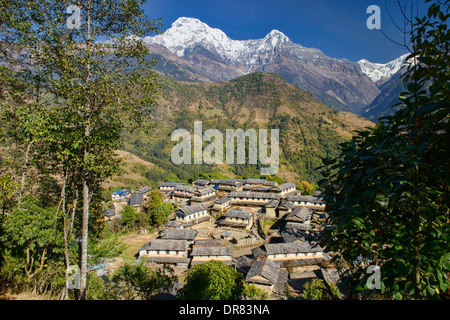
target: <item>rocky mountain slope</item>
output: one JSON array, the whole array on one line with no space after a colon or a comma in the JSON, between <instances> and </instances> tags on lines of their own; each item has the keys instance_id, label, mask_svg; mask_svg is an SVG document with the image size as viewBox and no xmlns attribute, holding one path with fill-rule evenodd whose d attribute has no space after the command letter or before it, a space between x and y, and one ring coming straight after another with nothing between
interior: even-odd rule
<instances>
[{"instance_id":1,"label":"rocky mountain slope","mask_svg":"<svg viewBox=\"0 0 450 320\"><path fill-rule=\"evenodd\" d=\"M399 106L394 106L400 101L399 98L400 94L405 91L405 87L402 76L407 68L407 63L406 58L409 54L406 54L386 64L380 64L372 63L366 60L362 60L358 62L360 65L363 72L372 79L380 91L380 94L367 106L358 113L368 119L375 122L381 117L391 115L401 107Z\"/></svg>"},{"instance_id":2,"label":"rocky mountain slope","mask_svg":"<svg viewBox=\"0 0 450 320\"><path fill-rule=\"evenodd\" d=\"M365 74L379 87L387 81L394 75L400 71L405 65L405 60L408 54L406 54L392 61L385 64L373 63L365 59L363 59L357 62L360 66L363 73Z\"/></svg>"}]
</instances>

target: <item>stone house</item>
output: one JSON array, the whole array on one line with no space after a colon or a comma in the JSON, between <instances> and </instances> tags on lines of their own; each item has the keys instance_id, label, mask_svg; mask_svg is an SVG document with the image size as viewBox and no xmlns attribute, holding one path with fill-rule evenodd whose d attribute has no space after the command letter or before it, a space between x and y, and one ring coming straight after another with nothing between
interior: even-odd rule
<instances>
[{"instance_id":1,"label":"stone house","mask_svg":"<svg viewBox=\"0 0 450 320\"><path fill-rule=\"evenodd\" d=\"M253 262L245 278L245 282L252 283L258 288L268 291L276 292L282 294L285 290L288 278L288 271L280 268L279 264L278 264L267 257L262 258Z\"/></svg>"},{"instance_id":2,"label":"stone house","mask_svg":"<svg viewBox=\"0 0 450 320\"><path fill-rule=\"evenodd\" d=\"M233 204L238 205L244 205L264 207L268 203L273 200L278 199L277 194L273 193L252 192L246 191L240 192L231 192L229 196Z\"/></svg>"},{"instance_id":3,"label":"stone house","mask_svg":"<svg viewBox=\"0 0 450 320\"><path fill-rule=\"evenodd\" d=\"M222 240L210 239L203 240L196 240L193 245L190 255L191 259L191 266L205 262L211 260L216 260L221 261L228 265L232 265L232 249L222 244Z\"/></svg>"},{"instance_id":4,"label":"stone house","mask_svg":"<svg viewBox=\"0 0 450 320\"><path fill-rule=\"evenodd\" d=\"M171 264L182 267L188 267L190 260L188 257L188 251L189 245L187 240L174 240L158 239L154 239L149 243L140 248L139 252L139 256L144 256L147 258L147 262L151 262L163 264Z\"/></svg>"},{"instance_id":5,"label":"stone house","mask_svg":"<svg viewBox=\"0 0 450 320\"><path fill-rule=\"evenodd\" d=\"M215 192L215 189L212 187L203 187L196 190L190 200L190 204L192 205L201 203L207 206L211 205L214 201L218 199L218 197Z\"/></svg>"},{"instance_id":6,"label":"stone house","mask_svg":"<svg viewBox=\"0 0 450 320\"><path fill-rule=\"evenodd\" d=\"M185 206L179 209L175 212L176 216L176 220L184 224L185 228L186 227L206 221L210 221L211 217L208 213L207 208L202 204L195 204L197 205Z\"/></svg>"},{"instance_id":7,"label":"stone house","mask_svg":"<svg viewBox=\"0 0 450 320\"><path fill-rule=\"evenodd\" d=\"M269 243L263 245L263 249L266 253L269 258L275 261L279 261L284 264L290 265L294 265L296 260L314 260L321 259L323 254L323 249L319 246L313 246L308 242L293 242L291 243Z\"/></svg>"},{"instance_id":8,"label":"stone house","mask_svg":"<svg viewBox=\"0 0 450 320\"><path fill-rule=\"evenodd\" d=\"M252 228L254 221L254 215L252 212L246 211L239 209L230 209L225 212L224 216L224 220L222 220L218 223L222 226L224 226L236 228L242 228L248 230Z\"/></svg>"}]
</instances>

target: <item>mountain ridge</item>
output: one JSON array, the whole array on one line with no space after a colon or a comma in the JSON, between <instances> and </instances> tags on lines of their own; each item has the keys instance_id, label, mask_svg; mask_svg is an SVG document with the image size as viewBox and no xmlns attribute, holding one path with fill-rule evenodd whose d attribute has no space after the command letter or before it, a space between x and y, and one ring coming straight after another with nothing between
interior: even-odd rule
<instances>
[{"instance_id":1,"label":"mountain ridge","mask_svg":"<svg viewBox=\"0 0 450 320\"><path fill-rule=\"evenodd\" d=\"M405 54L396 59L393 60L385 64L371 62L365 59L360 60L357 62L361 67L363 73L367 75L378 87L390 79L390 78L404 67L406 62L406 57L410 54Z\"/></svg>"},{"instance_id":2,"label":"mountain ridge","mask_svg":"<svg viewBox=\"0 0 450 320\"><path fill-rule=\"evenodd\" d=\"M169 52L157 49L158 53L166 59L174 61L181 67L187 67L189 71L198 75L197 79L204 77L213 82L230 80L236 77L255 72L266 72L279 74L286 80L295 85L314 94L317 99L339 111L350 111L356 113L372 102L380 92L374 82L361 70L361 66L356 62L352 62L346 59L337 59L326 56L321 50L314 48L307 48L293 42L279 30L273 30L262 39L239 40L232 40L220 29L212 28L198 19L182 17L175 21L167 31L160 35L144 38L143 41L148 45L151 52L158 46L166 48ZM162 74L169 75L161 67Z\"/></svg>"}]
</instances>

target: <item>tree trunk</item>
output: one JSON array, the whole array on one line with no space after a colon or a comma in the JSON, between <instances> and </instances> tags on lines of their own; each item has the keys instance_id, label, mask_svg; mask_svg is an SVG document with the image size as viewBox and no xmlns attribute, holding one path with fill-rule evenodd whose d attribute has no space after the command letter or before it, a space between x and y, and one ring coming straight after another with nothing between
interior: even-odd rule
<instances>
[{"instance_id":1,"label":"tree trunk","mask_svg":"<svg viewBox=\"0 0 450 320\"><path fill-rule=\"evenodd\" d=\"M88 162L89 152L90 124L90 107L88 103L86 106L85 113L86 123L84 129L85 130L84 135L85 142L84 143L84 151L83 164L84 164L82 176L83 190L83 203L82 226L81 260L80 275L80 299L85 301L86 297L87 264L88 231L89 209L90 200L89 195L89 166ZM86 23L87 27L86 44L86 54L87 58L86 67L87 72L86 79L86 83L89 84L90 80L90 56L91 34L91 16L90 18L91 1L88 1L87 6L87 17Z\"/></svg>"},{"instance_id":2,"label":"tree trunk","mask_svg":"<svg viewBox=\"0 0 450 320\"><path fill-rule=\"evenodd\" d=\"M25 190L26 176L29 162L29 158L31 147L33 143L33 141L30 141L27 146L27 149L25 157L25 161L24 166L22 171L21 186L19 194L19 204L20 202L23 194L24 188Z\"/></svg>"},{"instance_id":3,"label":"tree trunk","mask_svg":"<svg viewBox=\"0 0 450 320\"><path fill-rule=\"evenodd\" d=\"M87 161L89 154L89 143L87 140L85 143L84 157L84 161L85 167L83 170L83 203L82 226L81 252L80 283L80 296L81 300L86 300L86 289L87 267L87 258L88 236L89 205L89 170ZM88 139L90 135L90 127L89 122L85 128L85 138Z\"/></svg>"}]
</instances>

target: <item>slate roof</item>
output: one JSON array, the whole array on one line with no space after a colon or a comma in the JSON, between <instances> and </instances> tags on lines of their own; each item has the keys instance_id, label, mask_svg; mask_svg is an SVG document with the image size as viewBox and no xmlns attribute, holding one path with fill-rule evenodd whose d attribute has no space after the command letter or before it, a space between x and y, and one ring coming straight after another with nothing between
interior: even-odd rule
<instances>
[{"instance_id":1,"label":"slate roof","mask_svg":"<svg viewBox=\"0 0 450 320\"><path fill-rule=\"evenodd\" d=\"M302 207L296 207L286 216L285 220L288 221L297 221L304 222L309 221L311 217L313 212L310 208L304 207L300 206Z\"/></svg>"},{"instance_id":2,"label":"slate roof","mask_svg":"<svg viewBox=\"0 0 450 320\"><path fill-rule=\"evenodd\" d=\"M214 204L224 204L230 201L231 200L227 197L226 196L222 197L218 199L215 202L214 200Z\"/></svg>"},{"instance_id":3,"label":"slate roof","mask_svg":"<svg viewBox=\"0 0 450 320\"><path fill-rule=\"evenodd\" d=\"M165 229L162 234L161 239L167 239L182 240L186 240L190 241L194 240L197 236L198 235L198 231L191 229Z\"/></svg>"},{"instance_id":4,"label":"slate roof","mask_svg":"<svg viewBox=\"0 0 450 320\"><path fill-rule=\"evenodd\" d=\"M194 183L192 184L200 186L205 186L209 184L211 182L208 180L202 179L198 179L192 182Z\"/></svg>"},{"instance_id":5,"label":"slate roof","mask_svg":"<svg viewBox=\"0 0 450 320\"><path fill-rule=\"evenodd\" d=\"M289 243L301 240L301 241L305 241L309 239L309 231L312 227L311 224L307 224L297 223L288 222L285 227L283 231L282 230L281 235L283 238L284 242Z\"/></svg>"},{"instance_id":6,"label":"slate roof","mask_svg":"<svg viewBox=\"0 0 450 320\"><path fill-rule=\"evenodd\" d=\"M163 182L160 184L160 188L163 187L170 187L172 188L183 185L187 185L185 183L179 182Z\"/></svg>"},{"instance_id":7,"label":"slate roof","mask_svg":"<svg viewBox=\"0 0 450 320\"><path fill-rule=\"evenodd\" d=\"M135 193L131 195L128 201L128 203L130 206L139 205L139 206L143 204L144 200L143 195L142 193Z\"/></svg>"},{"instance_id":8,"label":"slate roof","mask_svg":"<svg viewBox=\"0 0 450 320\"><path fill-rule=\"evenodd\" d=\"M194 245L202 246L210 246L217 245L215 246L223 245L223 244L222 240L218 239L197 239L199 240L195 240Z\"/></svg>"},{"instance_id":9,"label":"slate roof","mask_svg":"<svg viewBox=\"0 0 450 320\"><path fill-rule=\"evenodd\" d=\"M222 245L194 245L192 248L191 256L227 256L231 257L232 255L232 249L229 247Z\"/></svg>"},{"instance_id":10,"label":"slate roof","mask_svg":"<svg viewBox=\"0 0 450 320\"><path fill-rule=\"evenodd\" d=\"M298 230L303 231L311 230L312 226L311 224L307 224L294 222L287 222L285 225L284 230L290 232L294 232Z\"/></svg>"},{"instance_id":11,"label":"slate roof","mask_svg":"<svg viewBox=\"0 0 450 320\"><path fill-rule=\"evenodd\" d=\"M271 260L267 258L257 260L251 265L250 269L247 274L245 280L248 282L262 283L263 284L272 285L276 284L279 276L280 268L278 264ZM263 279L256 278L254 277L261 276Z\"/></svg>"},{"instance_id":12,"label":"slate roof","mask_svg":"<svg viewBox=\"0 0 450 320\"><path fill-rule=\"evenodd\" d=\"M230 209L225 212L224 216L228 218L236 218L244 220L248 220L252 217L253 213L251 212L238 209Z\"/></svg>"},{"instance_id":13,"label":"slate roof","mask_svg":"<svg viewBox=\"0 0 450 320\"><path fill-rule=\"evenodd\" d=\"M266 208L271 208L269 207L276 208L278 206L279 202L279 201L275 199L273 200L272 200L265 205Z\"/></svg>"},{"instance_id":14,"label":"slate roof","mask_svg":"<svg viewBox=\"0 0 450 320\"><path fill-rule=\"evenodd\" d=\"M242 182L237 179L211 179L211 183L214 184L222 185L235 186L239 186L243 184L243 182Z\"/></svg>"},{"instance_id":15,"label":"slate roof","mask_svg":"<svg viewBox=\"0 0 450 320\"><path fill-rule=\"evenodd\" d=\"M248 223L246 222L242 222L227 220L221 220L219 223L219 225L223 226L227 226L240 228L244 228L248 226Z\"/></svg>"},{"instance_id":16,"label":"slate roof","mask_svg":"<svg viewBox=\"0 0 450 320\"><path fill-rule=\"evenodd\" d=\"M291 243L272 243L264 244L264 248L268 255L275 254L281 254L298 253L321 252L322 248L319 246L312 247L308 242L293 242Z\"/></svg>"},{"instance_id":17,"label":"slate roof","mask_svg":"<svg viewBox=\"0 0 450 320\"><path fill-rule=\"evenodd\" d=\"M188 185L179 185L174 187L174 192L189 192L194 193L196 190L196 188L192 186Z\"/></svg>"},{"instance_id":18,"label":"slate roof","mask_svg":"<svg viewBox=\"0 0 450 320\"><path fill-rule=\"evenodd\" d=\"M293 206L293 202L286 200L282 200L284 201L281 201L278 207L279 208L288 210L292 208Z\"/></svg>"},{"instance_id":19,"label":"slate roof","mask_svg":"<svg viewBox=\"0 0 450 320\"><path fill-rule=\"evenodd\" d=\"M263 247L256 247L258 248L251 249L252 254L255 259L257 259L267 256L267 252L266 251L261 248Z\"/></svg>"},{"instance_id":20,"label":"slate roof","mask_svg":"<svg viewBox=\"0 0 450 320\"><path fill-rule=\"evenodd\" d=\"M185 215L188 215L203 211L208 209L202 204L197 204L195 205L189 206L185 206L179 209L178 211Z\"/></svg>"},{"instance_id":21,"label":"slate roof","mask_svg":"<svg viewBox=\"0 0 450 320\"><path fill-rule=\"evenodd\" d=\"M245 183L248 184L259 184L263 185L268 181L265 179L260 179L248 178Z\"/></svg>"},{"instance_id":22,"label":"slate roof","mask_svg":"<svg viewBox=\"0 0 450 320\"><path fill-rule=\"evenodd\" d=\"M155 239L150 242L150 243L148 247L148 250L166 250L179 251L183 251L187 250L188 246L188 242L185 240L173 240L159 239Z\"/></svg>"},{"instance_id":23,"label":"slate roof","mask_svg":"<svg viewBox=\"0 0 450 320\"><path fill-rule=\"evenodd\" d=\"M291 188L296 188L296 184L294 183L286 183L279 185L275 188L279 189L282 192L287 190Z\"/></svg>"},{"instance_id":24,"label":"slate roof","mask_svg":"<svg viewBox=\"0 0 450 320\"><path fill-rule=\"evenodd\" d=\"M171 220L167 222L165 226L169 228L179 228L182 224L181 222L173 220Z\"/></svg>"},{"instance_id":25,"label":"slate roof","mask_svg":"<svg viewBox=\"0 0 450 320\"><path fill-rule=\"evenodd\" d=\"M316 204L323 204L324 202L322 198L314 197L316 196L304 195L289 195L285 198L289 201L294 202L310 202Z\"/></svg>"},{"instance_id":26,"label":"slate roof","mask_svg":"<svg viewBox=\"0 0 450 320\"><path fill-rule=\"evenodd\" d=\"M274 193L268 193L254 192L250 192L243 191L239 192L231 192L229 196L232 198L234 197L239 198L246 198L267 199L278 199L278 195Z\"/></svg>"},{"instance_id":27,"label":"slate roof","mask_svg":"<svg viewBox=\"0 0 450 320\"><path fill-rule=\"evenodd\" d=\"M202 188L195 191L195 195L200 195L200 196L215 192L215 189L212 187L204 187L206 188Z\"/></svg>"},{"instance_id":28,"label":"slate roof","mask_svg":"<svg viewBox=\"0 0 450 320\"><path fill-rule=\"evenodd\" d=\"M138 193L146 193L151 191L152 189L148 186L144 186L146 187L143 187L137 190Z\"/></svg>"}]
</instances>

